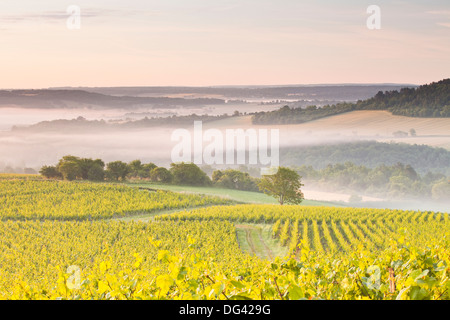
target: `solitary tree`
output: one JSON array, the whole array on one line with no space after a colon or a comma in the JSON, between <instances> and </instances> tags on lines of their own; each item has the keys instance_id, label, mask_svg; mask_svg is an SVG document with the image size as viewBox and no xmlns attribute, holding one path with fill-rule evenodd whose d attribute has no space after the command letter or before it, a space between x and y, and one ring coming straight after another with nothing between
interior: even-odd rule
<instances>
[{"instance_id":1,"label":"solitary tree","mask_svg":"<svg viewBox=\"0 0 450 320\"><path fill-rule=\"evenodd\" d=\"M303 184L301 184L301 177L294 171L288 168L283 167L279 167L277 173L272 175L264 175L261 179L258 185L260 190L265 193L276 198L281 206L285 203L300 204L304 198L303 194L300 189Z\"/></svg>"}]
</instances>

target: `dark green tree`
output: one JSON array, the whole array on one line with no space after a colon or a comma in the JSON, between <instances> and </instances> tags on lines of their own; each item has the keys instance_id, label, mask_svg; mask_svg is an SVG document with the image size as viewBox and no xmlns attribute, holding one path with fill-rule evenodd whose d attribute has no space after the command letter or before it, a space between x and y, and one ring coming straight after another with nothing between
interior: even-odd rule
<instances>
[{"instance_id":1,"label":"dark green tree","mask_svg":"<svg viewBox=\"0 0 450 320\"><path fill-rule=\"evenodd\" d=\"M90 168L87 175L87 179L93 181L103 181L105 178L105 173L104 166L103 166L99 164L95 164L90 167Z\"/></svg>"},{"instance_id":2,"label":"dark green tree","mask_svg":"<svg viewBox=\"0 0 450 320\"><path fill-rule=\"evenodd\" d=\"M304 198L303 194L300 189L304 185L301 182L301 178L296 171L290 169L285 167L279 167L277 173L270 175L263 175L258 185L261 191L277 199L281 206L285 203L300 204Z\"/></svg>"},{"instance_id":3,"label":"dark green tree","mask_svg":"<svg viewBox=\"0 0 450 320\"><path fill-rule=\"evenodd\" d=\"M173 181L175 184L188 185L198 185L200 186L211 185L211 180L197 165L193 163L188 163L183 162L179 163L172 163L170 170L173 176Z\"/></svg>"},{"instance_id":4,"label":"dark green tree","mask_svg":"<svg viewBox=\"0 0 450 320\"><path fill-rule=\"evenodd\" d=\"M105 164L101 159L97 159L95 160L88 158L82 158L78 160L78 162L81 174L81 178L85 180L97 180L89 178L89 173L93 167L96 167L95 171L99 172L99 168L103 169L104 171Z\"/></svg>"},{"instance_id":5,"label":"dark green tree","mask_svg":"<svg viewBox=\"0 0 450 320\"><path fill-rule=\"evenodd\" d=\"M46 178L51 179L60 179L62 178L62 174L59 172L55 166L44 166L40 169L39 173Z\"/></svg>"},{"instance_id":6,"label":"dark green tree","mask_svg":"<svg viewBox=\"0 0 450 320\"><path fill-rule=\"evenodd\" d=\"M141 160L135 160L133 161L132 161L128 164L129 168L129 177L136 178L140 177L142 174L143 168L144 170Z\"/></svg>"},{"instance_id":7,"label":"dark green tree","mask_svg":"<svg viewBox=\"0 0 450 320\"><path fill-rule=\"evenodd\" d=\"M142 176L146 178L150 177L151 171L156 168L158 167L153 163L147 163L149 164L144 164L143 167L144 176Z\"/></svg>"},{"instance_id":8,"label":"dark green tree","mask_svg":"<svg viewBox=\"0 0 450 320\"><path fill-rule=\"evenodd\" d=\"M212 179L213 183L218 186L226 188L233 189L251 191L258 191L258 179L252 177L247 173L232 169L228 169L223 171L217 170L213 172Z\"/></svg>"},{"instance_id":9,"label":"dark green tree","mask_svg":"<svg viewBox=\"0 0 450 320\"><path fill-rule=\"evenodd\" d=\"M56 168L62 175L65 180L74 180L78 178L82 178L82 171L80 165L80 158L74 156L68 155L60 159L58 164Z\"/></svg>"},{"instance_id":10,"label":"dark green tree","mask_svg":"<svg viewBox=\"0 0 450 320\"><path fill-rule=\"evenodd\" d=\"M150 173L150 179L153 181L157 182L168 183L172 182L173 178L173 176L171 172L165 168L163 167L155 167Z\"/></svg>"},{"instance_id":11,"label":"dark green tree","mask_svg":"<svg viewBox=\"0 0 450 320\"><path fill-rule=\"evenodd\" d=\"M107 164L106 175L108 179L116 181L120 180L124 181L125 180L127 175L130 171L129 166L125 163L121 161L115 161Z\"/></svg>"}]
</instances>

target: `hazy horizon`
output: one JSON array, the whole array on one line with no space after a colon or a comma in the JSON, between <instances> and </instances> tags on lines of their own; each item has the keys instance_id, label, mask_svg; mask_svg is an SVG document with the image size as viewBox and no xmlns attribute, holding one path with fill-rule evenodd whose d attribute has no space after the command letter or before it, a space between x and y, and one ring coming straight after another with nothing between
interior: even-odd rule
<instances>
[{"instance_id":1,"label":"hazy horizon","mask_svg":"<svg viewBox=\"0 0 450 320\"><path fill-rule=\"evenodd\" d=\"M113 88L117 89L122 88L248 88L293 87L315 87L338 86L419 86L439 81L444 79L437 79L427 83L392 83L388 82L384 83L383 82L365 83L325 83L283 84L268 84L264 85L250 84L229 84L217 85L213 84L209 85L137 85L129 85L123 86L119 85L115 86L63 86L39 87L34 87L0 88L0 90L43 90L68 89L81 90L85 88L93 89L96 88Z\"/></svg>"}]
</instances>

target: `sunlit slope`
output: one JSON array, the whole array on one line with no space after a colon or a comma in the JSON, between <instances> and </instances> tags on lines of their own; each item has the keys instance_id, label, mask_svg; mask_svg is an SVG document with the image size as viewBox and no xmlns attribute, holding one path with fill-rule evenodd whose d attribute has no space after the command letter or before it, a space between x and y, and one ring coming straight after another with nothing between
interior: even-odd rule
<instances>
[{"instance_id":1,"label":"sunlit slope","mask_svg":"<svg viewBox=\"0 0 450 320\"><path fill-rule=\"evenodd\" d=\"M0 180L0 220L10 219L15 220L40 219L63 220L92 220L152 213L165 210L195 207L213 204L217 205L231 202L222 198L203 195L173 193L164 191L152 192L122 185L71 182L61 181L36 181L14 180Z\"/></svg>"},{"instance_id":2,"label":"sunlit slope","mask_svg":"<svg viewBox=\"0 0 450 320\"><path fill-rule=\"evenodd\" d=\"M410 211L383 209L350 208L312 207L287 205L237 205L204 208L167 215L158 216L156 220L171 221L232 221L237 224L264 224L272 226L272 237L279 239L281 245L289 248L289 252L297 254L301 246L316 251L340 255L354 251L359 245L363 245L367 250L374 251L382 250L388 247L393 239L403 235L408 237L411 244L421 247L427 241L433 239L437 241L449 236L450 221L448 213L424 211Z\"/></svg>"},{"instance_id":3,"label":"sunlit slope","mask_svg":"<svg viewBox=\"0 0 450 320\"><path fill-rule=\"evenodd\" d=\"M391 141L402 142L412 144L424 144L442 147L450 149L450 118L416 118L392 115L389 111L355 111L328 117L305 123L300 124L278 125L252 125L251 116L246 116L233 118L211 122L204 125L204 129L212 128L225 129L247 128L264 129L280 129L280 141L281 145L304 145L327 142L347 141L364 139L371 140L376 140L381 142ZM414 137L409 136L401 138L394 136L394 132L401 131L408 133L413 128L418 136Z\"/></svg>"}]
</instances>

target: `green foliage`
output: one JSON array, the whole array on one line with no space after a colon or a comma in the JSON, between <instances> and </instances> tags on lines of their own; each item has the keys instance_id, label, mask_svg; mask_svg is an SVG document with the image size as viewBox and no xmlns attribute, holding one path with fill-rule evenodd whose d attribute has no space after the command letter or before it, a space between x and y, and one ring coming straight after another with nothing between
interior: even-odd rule
<instances>
[{"instance_id":1,"label":"green foliage","mask_svg":"<svg viewBox=\"0 0 450 320\"><path fill-rule=\"evenodd\" d=\"M79 182L16 180L0 180L0 299L18 300L29 299L122 300L163 299L202 300L213 299L279 300L316 299L345 300L450 299L449 284L450 264L449 217L444 213L372 209L263 205L216 206L160 216L146 223L106 220L118 214L205 205L227 203L222 199L166 192L151 193L118 185ZM246 222L274 224L279 231L272 234L292 249L286 258L260 259L241 251L237 242L235 222Z\"/></svg>"},{"instance_id":2,"label":"green foliage","mask_svg":"<svg viewBox=\"0 0 450 320\"><path fill-rule=\"evenodd\" d=\"M171 183L173 179L173 176L171 172L165 168L163 167L155 167L150 173L150 178L152 181L166 183Z\"/></svg>"},{"instance_id":3,"label":"green foliage","mask_svg":"<svg viewBox=\"0 0 450 320\"><path fill-rule=\"evenodd\" d=\"M447 201L448 203L450 196L450 181L444 179L433 185L432 190L432 196L433 200L442 201Z\"/></svg>"},{"instance_id":4,"label":"green foliage","mask_svg":"<svg viewBox=\"0 0 450 320\"><path fill-rule=\"evenodd\" d=\"M65 180L71 180L80 179L96 181L104 181L104 169L105 163L100 159L95 160L88 158L80 158L75 156L67 155L60 159L56 167L48 166L43 166L40 171L41 175L47 178L53 178L57 179L62 178Z\"/></svg>"},{"instance_id":5,"label":"green foliage","mask_svg":"<svg viewBox=\"0 0 450 320\"><path fill-rule=\"evenodd\" d=\"M59 160L59 162L57 166L57 169L61 174L65 180L74 180L82 176L82 170L80 165L80 161L81 159L77 157L68 155Z\"/></svg>"},{"instance_id":6,"label":"green foliage","mask_svg":"<svg viewBox=\"0 0 450 320\"><path fill-rule=\"evenodd\" d=\"M300 181L301 177L294 171L288 168L283 167L279 167L277 173L270 175L266 175L262 177L258 185L261 191L276 198L281 205L287 203L300 204L304 197L300 189L302 185Z\"/></svg>"},{"instance_id":7,"label":"green foliage","mask_svg":"<svg viewBox=\"0 0 450 320\"><path fill-rule=\"evenodd\" d=\"M103 180L104 172L103 174L99 171L103 171L105 166L105 163L100 159L93 160L91 159L81 158L83 159L78 159L78 165L80 169L81 179L88 180L96 180L100 181ZM93 179L88 178L90 174ZM91 172L91 174L88 173Z\"/></svg>"},{"instance_id":8,"label":"green foliage","mask_svg":"<svg viewBox=\"0 0 450 320\"><path fill-rule=\"evenodd\" d=\"M141 160L133 160L128 164L129 168L129 173L127 174L131 177L142 177L146 175L146 173L144 170Z\"/></svg>"},{"instance_id":9,"label":"green foliage","mask_svg":"<svg viewBox=\"0 0 450 320\"><path fill-rule=\"evenodd\" d=\"M259 180L250 176L249 173L231 169L225 170L217 170L212 173L212 181L215 186L231 189L243 190L248 191L259 191L258 184Z\"/></svg>"},{"instance_id":10,"label":"green foliage","mask_svg":"<svg viewBox=\"0 0 450 320\"><path fill-rule=\"evenodd\" d=\"M400 115L414 117L450 117L450 79L446 79L438 82L434 82L430 84L421 86L416 89L410 88L404 88L399 91L388 91L384 92L380 91L372 98L354 103L340 103L333 105L328 105L318 108L315 106L310 106L304 109L300 108L292 108L285 106L275 111L256 113L252 118L253 124L278 124L301 123L328 116L339 114L356 110L387 110L391 112L395 115Z\"/></svg>"},{"instance_id":11,"label":"green foliage","mask_svg":"<svg viewBox=\"0 0 450 320\"><path fill-rule=\"evenodd\" d=\"M55 166L44 166L40 169L39 173L44 177L50 179L58 179L62 178L62 174L59 172Z\"/></svg>"},{"instance_id":12,"label":"green foliage","mask_svg":"<svg viewBox=\"0 0 450 320\"><path fill-rule=\"evenodd\" d=\"M127 164L121 161L115 161L107 164L106 175L108 179L117 181L120 180L124 181L126 177L130 171L130 169Z\"/></svg>"},{"instance_id":13,"label":"green foliage","mask_svg":"<svg viewBox=\"0 0 450 320\"><path fill-rule=\"evenodd\" d=\"M104 181L105 177L104 164L103 166L99 164L94 164L88 169L87 176L87 180L94 181Z\"/></svg>"},{"instance_id":14,"label":"green foliage","mask_svg":"<svg viewBox=\"0 0 450 320\"><path fill-rule=\"evenodd\" d=\"M129 173L127 174L127 178L134 179L151 179L151 171L158 167L153 163L144 164L139 160L132 160L128 165L129 169Z\"/></svg>"},{"instance_id":15,"label":"green foliage","mask_svg":"<svg viewBox=\"0 0 450 320\"><path fill-rule=\"evenodd\" d=\"M107 218L130 216L134 214L152 213L163 210L177 209L214 204L227 204L231 201L216 197L191 194L182 194L164 191L150 192L122 185L102 184L83 182L15 180L0 180L0 220L10 219L17 220L33 219L72 220L84 220L88 219L95 220Z\"/></svg>"},{"instance_id":16,"label":"green foliage","mask_svg":"<svg viewBox=\"0 0 450 320\"><path fill-rule=\"evenodd\" d=\"M405 238L409 237L409 244L420 247L429 239L443 239L447 236L450 229L448 213L443 213L363 208L351 208L313 207L290 205L281 206L275 205L237 205L196 209L190 212L183 212L156 217L157 220L188 221L208 221L212 220L221 221L233 221L237 223L263 223L272 224L272 237L277 238L284 244L289 245L293 242L301 243L303 248L307 247L312 250L332 253L338 256L353 251L361 244L368 251L374 252L387 247L392 240L397 239L403 243Z\"/></svg>"},{"instance_id":17,"label":"green foliage","mask_svg":"<svg viewBox=\"0 0 450 320\"><path fill-rule=\"evenodd\" d=\"M197 165L193 163L188 163L182 162L180 163L172 163L170 170L173 176L173 182L176 184L187 185L200 186L211 185L211 180Z\"/></svg>"},{"instance_id":18,"label":"green foliage","mask_svg":"<svg viewBox=\"0 0 450 320\"><path fill-rule=\"evenodd\" d=\"M362 142L344 143L333 145L322 145L299 147L280 148L280 158L282 165L291 167L302 165L311 166L315 169L321 169L331 164L351 162L358 166L362 165L369 168L374 168L381 165L392 166L398 163L409 164L420 174L425 174L430 171L434 173L440 173L450 175L450 151L443 148L432 147L424 145L412 145L404 143L383 143L372 141L360 141Z\"/></svg>"},{"instance_id":19,"label":"green foliage","mask_svg":"<svg viewBox=\"0 0 450 320\"><path fill-rule=\"evenodd\" d=\"M352 192L357 192L361 194L399 199L419 198L432 198L434 188L434 195L435 199L446 200L445 189L446 184L441 182L446 180L445 175L428 173L422 177L409 165L405 165L401 163L392 166L380 165L373 169L362 166L358 166L350 162L341 164L329 165L323 169L316 170L309 166L303 166L295 168L308 184L314 184L316 188L322 186L326 186L328 190L332 190ZM356 198L350 202L358 202ZM440 187L435 185L440 183Z\"/></svg>"}]
</instances>

